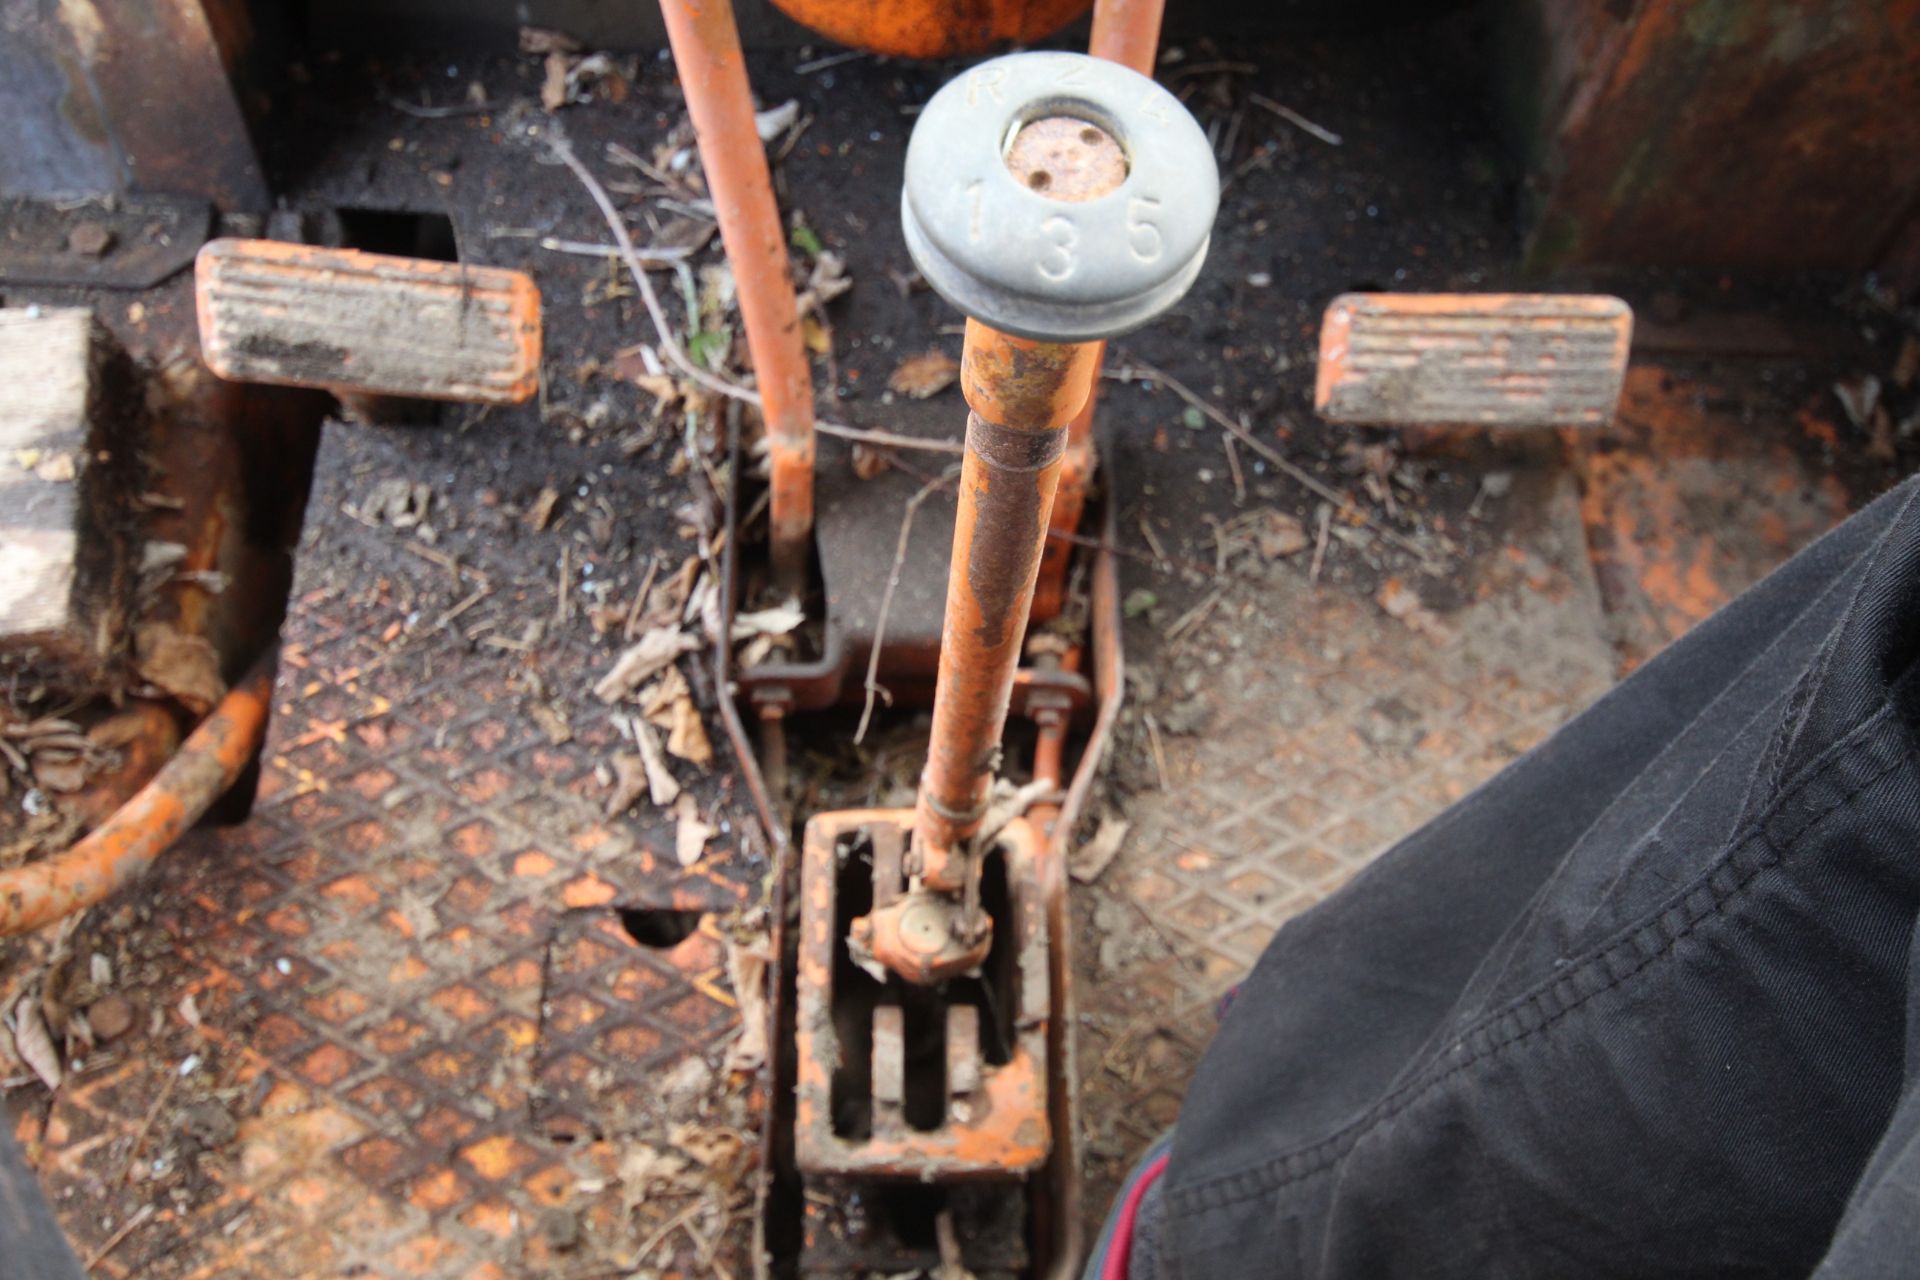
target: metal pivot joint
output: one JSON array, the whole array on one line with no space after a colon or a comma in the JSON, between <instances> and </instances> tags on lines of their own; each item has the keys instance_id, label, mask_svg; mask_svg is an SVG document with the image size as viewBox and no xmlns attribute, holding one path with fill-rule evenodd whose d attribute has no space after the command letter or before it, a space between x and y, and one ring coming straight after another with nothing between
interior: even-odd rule
<instances>
[{"instance_id":1,"label":"metal pivot joint","mask_svg":"<svg viewBox=\"0 0 1920 1280\"><path fill-rule=\"evenodd\" d=\"M882 966L919 985L972 971L990 951L993 923L980 905L980 839L1071 423L1089 400L1101 357L1099 340L1146 322L1182 296L1201 267L1218 198L1217 170L1204 136L1179 103L1152 81L1123 67L1074 54L1036 52L989 61L940 90L920 117L908 148L903 218L914 261L936 290L968 314L961 378L969 414L927 765L916 806L908 892L853 923L853 940Z\"/></svg>"}]
</instances>

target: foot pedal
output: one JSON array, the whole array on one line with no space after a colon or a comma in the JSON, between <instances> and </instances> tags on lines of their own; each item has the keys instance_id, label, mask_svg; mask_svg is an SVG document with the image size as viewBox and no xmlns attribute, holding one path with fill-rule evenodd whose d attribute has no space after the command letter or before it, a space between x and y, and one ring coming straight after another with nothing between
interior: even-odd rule
<instances>
[{"instance_id":1,"label":"foot pedal","mask_svg":"<svg viewBox=\"0 0 1920 1280\"><path fill-rule=\"evenodd\" d=\"M798 970L795 1158L803 1173L915 1179L1018 1177L1039 1168L1050 1152L1046 1041L1050 1002L1045 915L1037 866L1040 837L1023 818L1004 829L982 872L982 904L995 919L993 947L977 976L962 976L934 988L914 986L891 974L877 979L847 950L849 922L904 893L903 854L912 829L913 810L826 813L808 821L803 842Z\"/></svg>"},{"instance_id":2,"label":"foot pedal","mask_svg":"<svg viewBox=\"0 0 1920 1280\"><path fill-rule=\"evenodd\" d=\"M1632 327L1631 307L1616 297L1591 295L1457 294L1345 294L1328 305L1321 332L1315 407L1330 422L1402 426L1478 425L1506 427L1601 426L1611 419L1623 384Z\"/></svg>"},{"instance_id":3,"label":"foot pedal","mask_svg":"<svg viewBox=\"0 0 1920 1280\"><path fill-rule=\"evenodd\" d=\"M228 380L319 388L339 392L484 403L523 403L537 390L541 352L540 296L532 278L523 272L264 240L219 239L204 246L195 260L197 307L204 361L217 375Z\"/></svg>"}]
</instances>

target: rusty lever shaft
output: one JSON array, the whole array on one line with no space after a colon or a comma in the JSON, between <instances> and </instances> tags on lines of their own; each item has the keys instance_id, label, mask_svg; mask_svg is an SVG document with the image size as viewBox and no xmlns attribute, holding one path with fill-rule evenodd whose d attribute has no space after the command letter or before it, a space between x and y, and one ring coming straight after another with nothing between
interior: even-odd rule
<instances>
[{"instance_id":1,"label":"rusty lever shaft","mask_svg":"<svg viewBox=\"0 0 1920 1280\"><path fill-rule=\"evenodd\" d=\"M916 821L918 868L927 887L954 893L965 888L964 873L952 864L953 849L977 831L986 806L1067 439L1067 425L1086 402L1098 364L1100 344L1057 344L1017 338L968 320L961 381L970 408L927 766L919 794Z\"/></svg>"},{"instance_id":2,"label":"rusty lever shaft","mask_svg":"<svg viewBox=\"0 0 1920 1280\"><path fill-rule=\"evenodd\" d=\"M1205 136L1172 95L1135 71L1079 54L1013 54L975 68L937 94L918 118L908 152L902 210L907 246L932 287L968 314L961 378L969 415L928 756L917 799L908 891L853 922L848 941L856 954L917 983L929 984L976 968L991 952L993 925L981 903L982 831L1072 423L1088 402L1101 357L1100 340L1145 322L1185 293L1204 259L1217 199L1217 171Z\"/></svg>"}]
</instances>

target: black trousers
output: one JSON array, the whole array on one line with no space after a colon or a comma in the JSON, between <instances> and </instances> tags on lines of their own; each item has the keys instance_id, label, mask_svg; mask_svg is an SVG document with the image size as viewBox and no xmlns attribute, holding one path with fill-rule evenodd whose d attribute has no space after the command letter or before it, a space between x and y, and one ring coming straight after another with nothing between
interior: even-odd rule
<instances>
[{"instance_id":1,"label":"black trousers","mask_svg":"<svg viewBox=\"0 0 1920 1280\"><path fill-rule=\"evenodd\" d=\"M1341 892L1281 930L1232 1005L1190 1088L1165 1174L1147 1195L1132 1255L1134 1277L1384 1277L1920 1276L1920 668L1920 488L1910 481L1830 534L1641 669L1551 739L1385 855Z\"/></svg>"}]
</instances>

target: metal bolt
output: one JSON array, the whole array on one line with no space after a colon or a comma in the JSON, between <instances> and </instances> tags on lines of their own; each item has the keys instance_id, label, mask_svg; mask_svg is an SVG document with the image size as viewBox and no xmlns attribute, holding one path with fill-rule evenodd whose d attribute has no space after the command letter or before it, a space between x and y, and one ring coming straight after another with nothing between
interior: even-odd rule
<instances>
[{"instance_id":1,"label":"metal bolt","mask_svg":"<svg viewBox=\"0 0 1920 1280\"><path fill-rule=\"evenodd\" d=\"M83 221L72 227L67 238L67 248L70 253L88 257L102 257L114 244L114 233L106 225L93 221Z\"/></svg>"}]
</instances>

